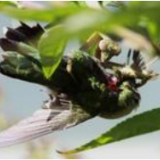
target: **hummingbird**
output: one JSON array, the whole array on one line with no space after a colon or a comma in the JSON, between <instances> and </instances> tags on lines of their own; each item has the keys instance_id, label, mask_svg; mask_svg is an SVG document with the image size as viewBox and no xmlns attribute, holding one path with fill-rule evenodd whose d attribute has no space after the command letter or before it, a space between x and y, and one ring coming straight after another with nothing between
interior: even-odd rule
<instances>
[{"instance_id":1,"label":"hummingbird","mask_svg":"<svg viewBox=\"0 0 160 160\"><path fill-rule=\"evenodd\" d=\"M32 140L41 136L57 131L66 129L77 125L98 116L107 119L113 119L122 117L130 113L139 106L141 97L138 88L145 84L149 80L157 76L158 75L148 70L144 61L141 56L139 51L134 51L132 59L133 63L129 65L113 65L110 70L113 72L109 72L109 68L105 67L99 59L93 56L90 56L87 52L80 50L75 51L69 55L64 55L54 74L48 79L43 75L42 65L37 47L38 41L41 36L46 30L38 24L32 27L31 27L21 22L20 26L14 29L8 28L4 38L0 38L0 45L4 53L2 54L3 59L0 63L0 73L6 76L24 81L42 85L46 87L50 90L49 96L49 100L43 103L42 107L31 116L23 120L0 133L0 147L4 147ZM110 64L109 60L106 64ZM105 51L103 48L103 54Z\"/></svg>"}]
</instances>

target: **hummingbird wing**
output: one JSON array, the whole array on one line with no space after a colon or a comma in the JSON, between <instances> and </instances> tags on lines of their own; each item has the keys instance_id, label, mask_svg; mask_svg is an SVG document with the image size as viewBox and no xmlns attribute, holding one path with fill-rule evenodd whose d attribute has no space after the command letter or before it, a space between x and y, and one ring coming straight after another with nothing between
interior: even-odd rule
<instances>
[{"instance_id":1,"label":"hummingbird wing","mask_svg":"<svg viewBox=\"0 0 160 160\"><path fill-rule=\"evenodd\" d=\"M39 52L36 47L36 43L35 39L37 38L44 32L42 26L38 25L31 27L28 26L23 23L20 24L22 25L17 28L13 29L9 28L8 29L5 35L5 38L0 38L0 46L4 52L3 53L2 58L3 56L3 59L0 63L0 73L10 77L23 80L34 83L45 85L48 81L43 75L41 62L40 61ZM35 43L32 42L33 38Z\"/></svg>"},{"instance_id":2,"label":"hummingbird wing","mask_svg":"<svg viewBox=\"0 0 160 160\"><path fill-rule=\"evenodd\" d=\"M140 52L141 51L134 50L132 60L133 58L133 65L132 63L133 66L138 68L142 70L147 68L145 59L144 58Z\"/></svg>"},{"instance_id":3,"label":"hummingbird wing","mask_svg":"<svg viewBox=\"0 0 160 160\"><path fill-rule=\"evenodd\" d=\"M39 110L35 112L32 116L21 121L15 125L8 129L0 133L0 147L5 147L16 144L25 142L39 137L53 132L55 131L62 130L69 128L85 121L93 117L90 114L86 112L78 106L72 106L71 102L61 102L60 106L57 102L56 102L50 101L46 103L45 103L42 109ZM76 108L77 109L72 109L72 108Z\"/></svg>"}]
</instances>

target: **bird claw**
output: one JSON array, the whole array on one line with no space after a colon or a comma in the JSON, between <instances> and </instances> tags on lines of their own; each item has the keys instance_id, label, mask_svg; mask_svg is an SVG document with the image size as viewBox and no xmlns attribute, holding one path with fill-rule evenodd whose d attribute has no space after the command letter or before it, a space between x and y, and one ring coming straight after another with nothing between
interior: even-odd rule
<instances>
[{"instance_id":1,"label":"bird claw","mask_svg":"<svg viewBox=\"0 0 160 160\"><path fill-rule=\"evenodd\" d=\"M45 101L44 100L44 105L41 107L44 109L54 109L58 108L59 109L68 108L69 107L71 102L69 101L68 100L68 96L65 94L62 93L57 96L53 96L52 94L49 94L50 99Z\"/></svg>"}]
</instances>

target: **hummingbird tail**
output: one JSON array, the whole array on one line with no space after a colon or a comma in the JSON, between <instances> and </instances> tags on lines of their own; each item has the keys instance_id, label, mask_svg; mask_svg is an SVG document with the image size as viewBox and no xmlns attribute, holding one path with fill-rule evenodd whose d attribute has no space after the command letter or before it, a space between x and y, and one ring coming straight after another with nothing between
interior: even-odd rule
<instances>
[{"instance_id":1,"label":"hummingbird tail","mask_svg":"<svg viewBox=\"0 0 160 160\"><path fill-rule=\"evenodd\" d=\"M22 42L27 44L31 44L35 46L36 46L40 37L44 32L44 29L38 24L32 27L29 26L22 22L20 22L21 24L20 26L14 29L10 28L8 28L8 29L5 35L6 35L6 38L17 42Z\"/></svg>"},{"instance_id":2,"label":"hummingbird tail","mask_svg":"<svg viewBox=\"0 0 160 160\"><path fill-rule=\"evenodd\" d=\"M2 56L3 60L0 63L0 72L5 75L15 78L31 82L46 85L47 81L43 75L39 56L38 51L36 48L38 38L43 32L43 30L40 25L34 26L35 27L30 27L23 23L22 22L20 27L14 29L8 28L8 30L6 33L6 38L1 38L0 41L0 45L4 52Z\"/></svg>"}]
</instances>

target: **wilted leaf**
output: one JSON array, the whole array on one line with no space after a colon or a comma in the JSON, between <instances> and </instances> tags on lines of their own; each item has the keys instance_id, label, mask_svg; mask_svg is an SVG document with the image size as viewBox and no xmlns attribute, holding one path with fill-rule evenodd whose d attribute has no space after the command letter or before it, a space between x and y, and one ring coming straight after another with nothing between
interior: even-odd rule
<instances>
[{"instance_id":1,"label":"wilted leaf","mask_svg":"<svg viewBox=\"0 0 160 160\"><path fill-rule=\"evenodd\" d=\"M152 132L155 131L160 130L160 108L158 108L153 110L145 112L128 119L125 121L119 124L113 128L109 131L103 134L99 137L84 145L75 149L65 152L59 152L62 153L69 154L74 153L81 152L79 151L84 151L95 148L101 146L111 143L115 142L129 138Z\"/></svg>"}]
</instances>

